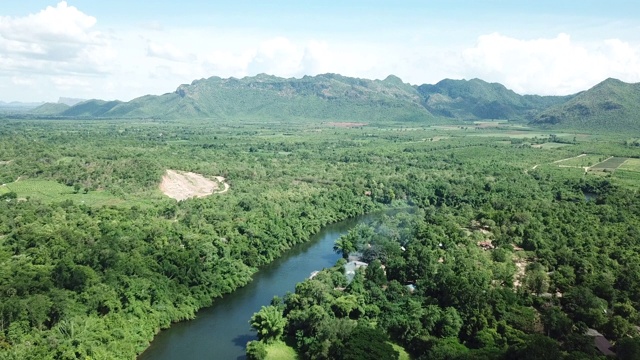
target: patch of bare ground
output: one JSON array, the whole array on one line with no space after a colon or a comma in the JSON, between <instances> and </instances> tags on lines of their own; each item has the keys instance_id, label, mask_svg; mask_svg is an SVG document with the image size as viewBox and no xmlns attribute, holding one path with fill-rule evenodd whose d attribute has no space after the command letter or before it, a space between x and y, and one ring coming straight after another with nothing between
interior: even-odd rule
<instances>
[{"instance_id":1,"label":"patch of bare ground","mask_svg":"<svg viewBox=\"0 0 640 360\"><path fill-rule=\"evenodd\" d=\"M216 176L211 179L205 177L199 174L190 172L184 172L176 170L167 170L160 185L160 190L166 195L179 201L195 197L203 197L215 194L219 194L227 192L230 188L229 184L225 182L225 178L221 176Z\"/></svg>"},{"instance_id":2,"label":"patch of bare ground","mask_svg":"<svg viewBox=\"0 0 640 360\"><path fill-rule=\"evenodd\" d=\"M368 125L367 123L347 122L330 122L326 125L337 127L349 128L356 127L360 127Z\"/></svg>"},{"instance_id":3,"label":"patch of bare ground","mask_svg":"<svg viewBox=\"0 0 640 360\"><path fill-rule=\"evenodd\" d=\"M516 266L516 273L514 274L514 278L513 285L516 289L522 286L522 282L525 276L526 268L529 263L526 259L517 257L514 257L514 262Z\"/></svg>"},{"instance_id":4,"label":"patch of bare ground","mask_svg":"<svg viewBox=\"0 0 640 360\"><path fill-rule=\"evenodd\" d=\"M584 153L577 156L573 157L571 157L567 158L554 161L553 163L558 163L572 159L583 157L587 155L587 154Z\"/></svg>"}]
</instances>

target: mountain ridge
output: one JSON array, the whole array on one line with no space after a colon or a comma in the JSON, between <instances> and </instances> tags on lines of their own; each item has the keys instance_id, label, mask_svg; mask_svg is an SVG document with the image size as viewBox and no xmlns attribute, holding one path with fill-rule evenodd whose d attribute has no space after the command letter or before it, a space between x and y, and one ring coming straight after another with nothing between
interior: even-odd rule
<instances>
[{"instance_id":1,"label":"mountain ridge","mask_svg":"<svg viewBox=\"0 0 640 360\"><path fill-rule=\"evenodd\" d=\"M435 84L412 85L391 74L381 81L349 77L338 74L328 73L298 78L283 78L266 74L240 78L223 78L215 76L194 80L189 84L179 85L175 91L161 95L145 95L126 102L121 101L87 100L69 107L45 104L31 111L34 115L70 118L146 118L169 119L191 118L212 119L254 118L266 120L307 119L367 122L381 120L431 122L447 119L451 121L469 121L502 119L519 121L546 127L611 128L612 123L622 123L631 128L640 128L635 114L640 114L640 84L630 84L610 78L591 88L573 95L558 96L520 95L498 83L490 83L480 79L460 80L444 79Z\"/></svg>"}]
</instances>

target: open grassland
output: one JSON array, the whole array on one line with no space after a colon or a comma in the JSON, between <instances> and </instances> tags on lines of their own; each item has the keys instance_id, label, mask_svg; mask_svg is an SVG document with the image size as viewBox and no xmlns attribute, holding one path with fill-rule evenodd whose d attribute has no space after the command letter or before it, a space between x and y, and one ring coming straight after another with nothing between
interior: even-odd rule
<instances>
[{"instance_id":1,"label":"open grassland","mask_svg":"<svg viewBox=\"0 0 640 360\"><path fill-rule=\"evenodd\" d=\"M64 185L50 180L28 179L6 184L0 188L0 192L15 192L19 199L34 198L46 202L59 202L69 200L91 206L116 205L121 204L125 201L118 198L105 191L89 191L85 194L83 190L76 191L73 187Z\"/></svg>"}]
</instances>

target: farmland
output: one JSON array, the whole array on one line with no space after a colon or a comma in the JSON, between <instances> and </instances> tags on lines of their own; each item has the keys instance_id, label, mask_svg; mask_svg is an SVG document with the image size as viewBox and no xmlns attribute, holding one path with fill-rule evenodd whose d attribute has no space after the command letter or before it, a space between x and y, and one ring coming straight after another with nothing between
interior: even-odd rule
<instances>
[{"instance_id":1,"label":"farmland","mask_svg":"<svg viewBox=\"0 0 640 360\"><path fill-rule=\"evenodd\" d=\"M627 158L621 157L611 157L601 162L590 167L590 170L599 171L614 171L626 161L627 161Z\"/></svg>"}]
</instances>

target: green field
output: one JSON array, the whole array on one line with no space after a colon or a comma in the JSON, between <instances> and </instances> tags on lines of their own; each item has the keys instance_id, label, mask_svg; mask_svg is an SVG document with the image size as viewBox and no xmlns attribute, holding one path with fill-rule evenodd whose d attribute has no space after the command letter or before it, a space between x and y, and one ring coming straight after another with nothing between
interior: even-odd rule
<instances>
[{"instance_id":1,"label":"green field","mask_svg":"<svg viewBox=\"0 0 640 360\"><path fill-rule=\"evenodd\" d=\"M54 181L48 180L28 179L6 184L0 188L0 194L3 192L15 192L19 199L34 198L46 202L59 202L67 200L71 200L77 203L84 204L90 206L106 206L124 204L124 200L116 197L105 191L90 191L86 193L82 190L75 192L73 187L63 185Z\"/></svg>"},{"instance_id":2,"label":"green field","mask_svg":"<svg viewBox=\"0 0 640 360\"><path fill-rule=\"evenodd\" d=\"M607 170L611 171L615 170L624 163L627 159L628 158L622 157L612 157L595 165L590 168L592 170Z\"/></svg>"},{"instance_id":3,"label":"green field","mask_svg":"<svg viewBox=\"0 0 640 360\"><path fill-rule=\"evenodd\" d=\"M628 158L625 162L618 167L618 170L624 170L629 171L640 172L640 159L638 158Z\"/></svg>"}]
</instances>

